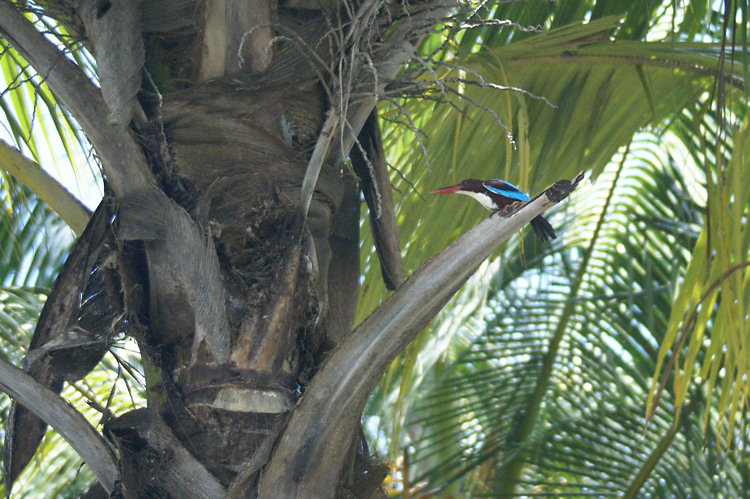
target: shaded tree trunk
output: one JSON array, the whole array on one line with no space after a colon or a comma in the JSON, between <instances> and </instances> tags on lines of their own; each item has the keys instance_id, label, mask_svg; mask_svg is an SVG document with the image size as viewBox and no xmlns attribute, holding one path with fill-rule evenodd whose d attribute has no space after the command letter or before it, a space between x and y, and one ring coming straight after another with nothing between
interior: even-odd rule
<instances>
[{"instance_id":1,"label":"shaded tree trunk","mask_svg":"<svg viewBox=\"0 0 750 499\"><path fill-rule=\"evenodd\" d=\"M408 4L368 2L325 6L238 0L141 2L136 0L39 2L45 13L59 20L95 54L101 92L8 2L0 3L0 32L46 78L51 89L81 124L101 159L107 195L66 261L41 314L23 370L58 394L64 382L80 379L97 364L119 332L137 339L145 371L148 406L109 420L103 429L115 452L91 451L98 479L113 496L290 497L377 496L387 468L371 456L358 423L367 398L383 372L500 242L572 191L581 179L558 182L517 211L485 221L425 264L405 282L385 160L373 104L405 62L423 36L455 6L450 0ZM359 285L359 185L372 214L372 227L385 283L397 292L352 331ZM7 490L34 453L47 426L33 413L14 402L9 418L4 463ZM37 402L23 402L32 409L56 396L36 388ZM353 171L343 165L354 142ZM102 449L94 432L81 432L94 441L90 449Z\"/></svg>"},{"instance_id":2,"label":"shaded tree trunk","mask_svg":"<svg viewBox=\"0 0 750 499\"><path fill-rule=\"evenodd\" d=\"M79 290L85 297L52 321L85 330L94 347L87 363L69 347L52 367L46 354L27 359L27 371L45 371L48 385L59 392L63 381L78 379L102 358L112 323L137 339L146 369L148 407L109 421L104 429L119 451L123 493L129 497L224 490L242 471L242 490L250 495L283 424L327 351L351 330L358 291L359 192L357 179L333 160L323 164L306 217L299 217L301 185L329 108L336 106L329 65L340 54L345 10L295 4L293 9L270 1L154 2L84 0L80 2L39 3L71 30L87 38L86 45L95 55L109 122L133 130L154 180L147 186L122 182L107 189L118 195L98 211L95 242L78 244L79 263L72 263L68 278L92 274L80 289L59 283L50 303L67 288L69 298ZM371 461L362 436L351 434L350 456L337 488L365 496L377 492L385 469ZM45 427L17 405L12 418L15 434L35 427L34 441L10 441L5 474L12 482L31 456ZM180 484L179 466L192 467L205 483ZM80 311L99 310L94 320L82 325ZM33 348L50 340L38 336ZM107 163L103 164L105 175L111 181ZM364 489L355 483L364 478Z\"/></svg>"}]
</instances>

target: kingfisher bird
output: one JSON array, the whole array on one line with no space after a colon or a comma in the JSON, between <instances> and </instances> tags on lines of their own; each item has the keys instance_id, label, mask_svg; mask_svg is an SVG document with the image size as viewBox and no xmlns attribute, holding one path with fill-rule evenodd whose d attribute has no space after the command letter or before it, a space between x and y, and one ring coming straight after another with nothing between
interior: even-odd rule
<instances>
[{"instance_id":1,"label":"kingfisher bird","mask_svg":"<svg viewBox=\"0 0 750 499\"><path fill-rule=\"evenodd\" d=\"M531 200L528 195L510 183L499 179L484 180L472 179L465 179L458 184L445 187L432 191L433 194L442 194L455 193L467 195L479 202L485 208L494 212L507 209L513 203ZM540 215L530 221L535 236L543 242L556 238L554 230L550 223Z\"/></svg>"}]
</instances>

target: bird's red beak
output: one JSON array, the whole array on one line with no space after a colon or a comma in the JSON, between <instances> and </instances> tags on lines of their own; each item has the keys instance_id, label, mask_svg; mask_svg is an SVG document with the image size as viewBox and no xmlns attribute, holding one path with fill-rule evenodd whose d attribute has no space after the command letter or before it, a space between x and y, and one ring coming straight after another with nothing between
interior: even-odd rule
<instances>
[{"instance_id":1,"label":"bird's red beak","mask_svg":"<svg viewBox=\"0 0 750 499\"><path fill-rule=\"evenodd\" d=\"M449 186L441 188L431 191L431 194L441 194L454 193L460 190L461 190L462 186L461 184L457 184L455 185Z\"/></svg>"}]
</instances>

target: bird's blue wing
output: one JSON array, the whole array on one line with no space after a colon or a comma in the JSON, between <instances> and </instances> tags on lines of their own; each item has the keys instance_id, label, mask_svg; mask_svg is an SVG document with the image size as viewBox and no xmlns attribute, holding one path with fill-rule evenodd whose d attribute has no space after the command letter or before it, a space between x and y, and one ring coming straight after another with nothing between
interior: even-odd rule
<instances>
[{"instance_id":1,"label":"bird's blue wing","mask_svg":"<svg viewBox=\"0 0 750 499\"><path fill-rule=\"evenodd\" d=\"M485 188L492 192L518 201L526 201L530 199L530 197L518 188L508 182L498 179L493 179L483 183Z\"/></svg>"}]
</instances>

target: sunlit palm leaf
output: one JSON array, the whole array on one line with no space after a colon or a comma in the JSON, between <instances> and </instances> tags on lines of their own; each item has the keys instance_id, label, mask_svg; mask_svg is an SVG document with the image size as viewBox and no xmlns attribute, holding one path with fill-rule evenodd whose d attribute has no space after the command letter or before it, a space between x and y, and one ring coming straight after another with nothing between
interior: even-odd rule
<instances>
[{"instance_id":1,"label":"sunlit palm leaf","mask_svg":"<svg viewBox=\"0 0 750 499\"><path fill-rule=\"evenodd\" d=\"M4 347L1 354L5 360L16 363L22 358L36 322L37 317L46 296L42 290L16 287L1 287L0 292L0 333Z\"/></svg>"},{"instance_id":2,"label":"sunlit palm leaf","mask_svg":"<svg viewBox=\"0 0 750 499\"><path fill-rule=\"evenodd\" d=\"M4 40L0 40L0 75L4 91L0 100L5 128L4 139L13 142L18 149L59 178L63 177L73 192L81 192L81 184L76 185L75 174L83 184L92 182L92 172L86 158L88 144L66 111L57 104L46 85ZM0 267L0 283L49 287L72 242L72 234L57 216L29 190L20 185L3 171L1 175L3 195L2 215L0 221L0 251L3 263Z\"/></svg>"},{"instance_id":3,"label":"sunlit palm leaf","mask_svg":"<svg viewBox=\"0 0 750 499\"><path fill-rule=\"evenodd\" d=\"M533 284L539 269L530 268L498 290L491 306L497 314L485 333L434 383L421 388L428 392L411 427L421 429L411 461L412 480L427 482L426 489L449 487L478 495L508 492L508 471L518 461L526 466L516 490L525 494L578 493L617 495L626 490L671 426L672 396L666 395L652 424L644 428L645 397L651 380L644 373L652 372L667 319L652 312L669 309L676 276L674 269L685 265L701 216L684 187L680 170L661 168L650 147L630 156L647 162L626 168L608 210L606 232L596 245L589 264L588 276L575 300L575 310L557 356L537 421L527 440L516 440L538 378L560 310L569 299L572 272L565 263L566 254L576 268L575 247L558 254L546 274L558 275L547 283ZM710 452L698 452L703 440L702 412L707 403L697 390L685 412L685 421L648 474L643 490L653 495L685 495L711 492L736 496L742 489L742 463L737 453L728 454L722 463L719 480L715 479L716 464ZM576 203L584 208L574 230L584 234L599 215L599 196L590 193ZM597 190L605 193L612 175L602 175ZM717 431L711 426L704 428L709 441L717 439ZM667 220L672 224L653 224L654 220ZM655 250L663 253L661 258L652 258Z\"/></svg>"},{"instance_id":4,"label":"sunlit palm leaf","mask_svg":"<svg viewBox=\"0 0 750 499\"><path fill-rule=\"evenodd\" d=\"M49 430L37 453L14 485L14 491L20 492L19 497L78 497L83 490L95 482L94 477L74 450L53 430ZM107 356L104 362L75 387L67 386L62 395L96 427L102 422L102 414L92 407L91 401L109 409L113 415L121 414L133 408L124 379L129 377L124 373L120 374L118 383L118 371L111 356ZM142 406L146 403L139 395L139 388L132 379L128 380L137 405ZM7 406L2 413L7 415Z\"/></svg>"},{"instance_id":5,"label":"sunlit palm leaf","mask_svg":"<svg viewBox=\"0 0 750 499\"><path fill-rule=\"evenodd\" d=\"M90 150L90 146L78 127L73 121L69 113L56 102L47 86L42 80L4 40L0 40L0 67L4 92L0 104L4 113L3 118L8 138L12 138L18 148L36 162L41 164L56 174L73 173L80 176L82 182L92 178L91 166L86 160Z\"/></svg>"},{"instance_id":6,"label":"sunlit palm leaf","mask_svg":"<svg viewBox=\"0 0 750 499\"><path fill-rule=\"evenodd\" d=\"M501 119L510 118L509 126L515 137L529 137L515 150L509 149L507 135L492 115L475 108L469 102L451 97L457 108L425 101L409 103L405 108L418 126L431 132L423 139L428 149L431 172L427 171L412 138L403 134L386 134L389 149L402 152L400 157L389 158L402 174L421 191L452 183L463 178L502 177L533 193L558 179L570 177L582 169L593 169L594 175L601 170L616 150L627 142L635 131L649 123L658 123L668 116L674 116L694 102L699 94L710 89L713 79L700 71L690 72L683 67L700 61L704 69L716 63L711 45L693 46L688 54L673 51L669 43L599 43L580 45L579 39L611 28L615 20L603 19L596 25L578 25L528 38L520 42L473 57L467 68L482 73L486 81L504 82L546 98L558 108L521 94L489 90L466 85L462 94L490 109ZM405 252L405 265L411 269L442 248L464 229L482 216L482 209L460 197L417 196L410 184L395 175L394 184L403 194L397 201L402 217L400 228L403 240L412 242ZM373 271L371 279L367 278L360 306L362 313L371 310L384 292ZM364 267L373 268L378 264L367 254ZM386 118L398 119L398 111L394 109ZM448 71L447 77L458 77L457 71ZM644 86L644 76L650 82L648 92ZM694 54L702 46L703 54Z\"/></svg>"},{"instance_id":7,"label":"sunlit palm leaf","mask_svg":"<svg viewBox=\"0 0 750 499\"><path fill-rule=\"evenodd\" d=\"M403 195L397 200L402 241L409 241L404 252L405 268L413 269L485 215L482 209L463 197L428 197L416 195L411 183L425 190L468 178L502 177L534 193L557 179L569 177L585 167L599 173L617 149L628 142L637 129L678 114L712 86L713 79L706 69L714 66L717 57L713 45L689 45L685 51L676 51L673 43L591 42L616 28L616 19L606 18L587 25L577 24L546 33L524 35L518 42L470 57L465 74L452 69L445 74L471 80L473 70L484 75L484 79L527 90L554 103L557 108L526 95L459 85L464 95L494 111L518 138L516 149L509 148L506 131L496 123L495 117L447 94L457 107L425 102L411 102L405 106L415 124L428 132L424 137L432 169L428 172L413 140L397 133L386 134L389 150L403 151L391 160L398 170L393 182ZM451 356L450 350L428 349L430 362L414 353L396 365L382 388L392 390L401 385L400 395L394 400L397 409L408 405L413 398L404 386L414 386L433 360L443 355ZM373 252L363 261L366 274L359 314L370 311L384 293ZM528 258L536 258L536 244L527 240L524 249ZM487 276L478 275L470 288L476 293L478 283L487 283ZM429 340L424 336L412 348L418 352ZM471 300L473 312L480 311L481 299ZM402 413L396 410L394 426L400 428ZM383 116L398 119L397 109ZM369 247L368 231L364 231L365 247ZM403 368L409 383L399 378ZM455 321L449 330L459 331Z\"/></svg>"},{"instance_id":8,"label":"sunlit palm leaf","mask_svg":"<svg viewBox=\"0 0 750 499\"><path fill-rule=\"evenodd\" d=\"M5 197L0 204L0 252L2 258L0 266L0 282L9 285L38 286L49 287L66 255L72 240L72 234L62 220L28 190L17 184L11 177L6 177L2 183Z\"/></svg>"}]
</instances>

